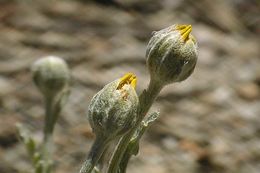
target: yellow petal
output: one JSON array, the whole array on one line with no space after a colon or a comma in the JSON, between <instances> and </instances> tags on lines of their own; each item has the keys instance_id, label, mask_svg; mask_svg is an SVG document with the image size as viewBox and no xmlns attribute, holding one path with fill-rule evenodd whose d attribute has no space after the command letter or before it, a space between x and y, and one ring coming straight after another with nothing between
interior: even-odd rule
<instances>
[{"instance_id":1,"label":"yellow petal","mask_svg":"<svg viewBox=\"0 0 260 173\"><path fill-rule=\"evenodd\" d=\"M122 78L121 76L120 81L118 85L117 89L121 89L124 85L128 84L132 86L134 89L136 86L137 80L136 76L132 73L126 73Z\"/></svg>"},{"instance_id":2,"label":"yellow petal","mask_svg":"<svg viewBox=\"0 0 260 173\"><path fill-rule=\"evenodd\" d=\"M183 40L186 41L189 39L189 36L192 30L192 26L190 25L177 25L176 29L179 30Z\"/></svg>"}]
</instances>

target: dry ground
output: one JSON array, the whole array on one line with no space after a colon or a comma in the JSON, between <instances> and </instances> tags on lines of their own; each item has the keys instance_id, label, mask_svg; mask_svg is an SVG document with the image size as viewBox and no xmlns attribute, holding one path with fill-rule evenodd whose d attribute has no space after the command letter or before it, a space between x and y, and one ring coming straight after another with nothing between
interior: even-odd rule
<instances>
[{"instance_id":1,"label":"dry ground","mask_svg":"<svg viewBox=\"0 0 260 173\"><path fill-rule=\"evenodd\" d=\"M30 125L34 136L40 140L42 136L43 117L42 98L31 81L30 64L42 56L53 55L63 57L69 64L73 77L72 92L68 103L62 114L56 127L55 136L56 150L55 154L56 164L56 173L68 173L77 172L93 141L93 136L86 117L86 112L89 102L93 95L107 83L121 76L127 72L135 72L138 77L138 93L146 87L149 77L145 64L145 49L152 32L176 23L186 24L190 22L193 26L193 33L196 37L199 44L199 59L195 72L187 81L166 87L162 92L152 110L160 109L161 117L147 133L142 141L139 155L131 160L128 172L137 173L259 173L260 167L260 48L259 41L260 27L259 0L220 0L216 1L206 0L173 0L117 0L97 1L83 0L79 1L23 0L0 0L0 7L0 173L24 173L31 169L29 160L21 143L17 138L15 123L20 122Z\"/></svg>"}]
</instances>

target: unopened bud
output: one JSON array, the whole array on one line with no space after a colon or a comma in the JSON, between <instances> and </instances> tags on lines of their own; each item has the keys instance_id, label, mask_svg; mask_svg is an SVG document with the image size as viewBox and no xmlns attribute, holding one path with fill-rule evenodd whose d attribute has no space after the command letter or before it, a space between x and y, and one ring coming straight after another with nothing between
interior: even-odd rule
<instances>
[{"instance_id":1,"label":"unopened bud","mask_svg":"<svg viewBox=\"0 0 260 173\"><path fill-rule=\"evenodd\" d=\"M138 97L135 90L136 82L136 76L130 73L128 73L121 78L112 82L108 84L100 91L95 95L91 101L89 108L88 115L89 121L94 133L98 136L105 136L109 139L113 139L122 135L132 128L136 121L136 114L138 103Z\"/></svg>"},{"instance_id":2,"label":"unopened bud","mask_svg":"<svg viewBox=\"0 0 260 173\"><path fill-rule=\"evenodd\" d=\"M192 29L192 25L174 25L154 33L148 44L146 53L147 63L151 77L151 79L161 83L165 85L171 83L176 82L180 82L184 80L190 76L193 72L197 61L198 53L197 48L197 44L194 37L190 33Z\"/></svg>"},{"instance_id":3,"label":"unopened bud","mask_svg":"<svg viewBox=\"0 0 260 173\"><path fill-rule=\"evenodd\" d=\"M60 92L68 85L70 78L70 73L67 65L65 61L62 59L58 57L52 56L47 56L49 57L45 57L38 60L32 65L32 69L33 77L34 82L38 88L43 94L43 95L47 97L51 96L55 96L56 94Z\"/></svg>"}]
</instances>

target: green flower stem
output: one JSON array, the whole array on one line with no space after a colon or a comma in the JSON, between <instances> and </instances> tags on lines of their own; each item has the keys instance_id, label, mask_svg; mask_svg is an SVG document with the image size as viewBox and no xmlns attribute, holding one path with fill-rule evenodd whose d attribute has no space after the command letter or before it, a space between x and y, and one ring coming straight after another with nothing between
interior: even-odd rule
<instances>
[{"instance_id":1,"label":"green flower stem","mask_svg":"<svg viewBox=\"0 0 260 173\"><path fill-rule=\"evenodd\" d=\"M107 147L108 145L108 139L107 141L104 137L98 136L97 136L95 140L93 145L92 146L88 156L86 160L83 164L82 168L81 168L79 173L91 173L95 166L98 162L103 153Z\"/></svg>"},{"instance_id":2,"label":"green flower stem","mask_svg":"<svg viewBox=\"0 0 260 173\"><path fill-rule=\"evenodd\" d=\"M53 106L54 97L46 97L45 100L45 119L44 130L43 147L43 152L42 150L43 158L46 159L50 159L51 153L50 154L52 147L52 142L53 144L52 137L55 122L54 121L54 116Z\"/></svg>"},{"instance_id":3,"label":"green flower stem","mask_svg":"<svg viewBox=\"0 0 260 173\"><path fill-rule=\"evenodd\" d=\"M132 155L137 155L139 150L139 142L142 136L145 132L153 123L159 116L159 112L154 112L146 116L139 126L137 130L136 128L135 134L132 137L129 143L128 144L127 148L123 157L120 163L120 173L126 173L126 169L129 161Z\"/></svg>"},{"instance_id":4,"label":"green flower stem","mask_svg":"<svg viewBox=\"0 0 260 173\"><path fill-rule=\"evenodd\" d=\"M135 125L120 141L118 145L116 150L113 155L109 165L108 172L106 173L118 173L119 167L119 165L122 159L124 154L131 139L137 129L145 116L149 110L154 101L157 97L159 93L163 87L163 85L154 81L155 80L150 80L149 86L148 86L147 90L144 90L142 94L139 97L139 106L138 110L137 121Z\"/></svg>"},{"instance_id":5,"label":"green flower stem","mask_svg":"<svg viewBox=\"0 0 260 173\"><path fill-rule=\"evenodd\" d=\"M53 130L54 126L53 128L55 122L53 122L54 117L53 112L53 105L54 97L50 96L51 97L46 97L45 100L45 116L44 133L44 141L47 141L50 137L51 135L52 137Z\"/></svg>"},{"instance_id":6,"label":"green flower stem","mask_svg":"<svg viewBox=\"0 0 260 173\"><path fill-rule=\"evenodd\" d=\"M46 137L45 139L42 146L42 152L41 150L42 158L43 162L44 160L43 164L43 168L41 169L43 169L42 173L50 173L52 172L53 164L52 156L54 144L53 146L53 140L52 135L48 135L47 139Z\"/></svg>"},{"instance_id":7,"label":"green flower stem","mask_svg":"<svg viewBox=\"0 0 260 173\"><path fill-rule=\"evenodd\" d=\"M149 86L148 86L147 90L144 91L139 97L139 103L138 116L137 127L141 123L143 119L146 115L150 108L160 92L164 85L160 83L153 80L150 80Z\"/></svg>"},{"instance_id":8,"label":"green flower stem","mask_svg":"<svg viewBox=\"0 0 260 173\"><path fill-rule=\"evenodd\" d=\"M44 131L44 135L41 153L42 159L44 162L43 173L50 173L52 170L52 162L53 144L53 140L52 136L55 123L55 116L57 116L58 115L54 115L53 106L54 97L49 96L51 97L45 97L45 118Z\"/></svg>"}]
</instances>

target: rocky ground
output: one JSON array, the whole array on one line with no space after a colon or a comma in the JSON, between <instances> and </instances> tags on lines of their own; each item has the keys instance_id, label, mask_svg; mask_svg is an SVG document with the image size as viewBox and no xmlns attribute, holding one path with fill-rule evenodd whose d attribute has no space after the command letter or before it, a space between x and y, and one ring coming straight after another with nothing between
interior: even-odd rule
<instances>
[{"instance_id":1,"label":"rocky ground","mask_svg":"<svg viewBox=\"0 0 260 173\"><path fill-rule=\"evenodd\" d=\"M149 75L145 66L145 49L152 32L176 23L186 24L190 22L193 26L193 33L196 37L199 44L199 59L194 74L187 81L166 87L162 92L152 109L161 111L161 117L149 130L142 141L139 155L131 160L128 172L137 173L258 173L260 169L260 48L259 40L260 28L260 5L258 0L247 0L216 1L206 0L160 0L96 0L67 1L37 0L33 1L19 0L0 0L0 159L0 173L28 173L31 167L23 145L18 139L15 124L19 122L29 125L35 138L40 140L42 136L43 117L44 111L42 105L43 99L31 81L30 64L42 56L53 55L62 57L67 61L72 72L73 80L71 96L68 103L62 113L55 130L55 145L56 173L68 173L77 172L91 145L94 137L89 126L86 116L86 112L89 102L93 95L107 83L121 76L127 72L134 72L138 77L138 93L147 86Z\"/></svg>"}]
</instances>

